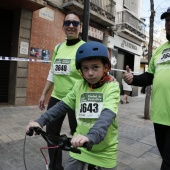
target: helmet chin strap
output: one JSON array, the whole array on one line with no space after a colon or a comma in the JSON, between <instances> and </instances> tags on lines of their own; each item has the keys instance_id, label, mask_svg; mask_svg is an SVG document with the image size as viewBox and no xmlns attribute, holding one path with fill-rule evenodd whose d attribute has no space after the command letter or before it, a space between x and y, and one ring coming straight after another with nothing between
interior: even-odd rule
<instances>
[{"instance_id":1,"label":"helmet chin strap","mask_svg":"<svg viewBox=\"0 0 170 170\"><path fill-rule=\"evenodd\" d=\"M104 72L102 77L101 78L96 84L92 84L88 83L86 79L84 77L83 72L81 75L88 84L90 88L91 91L96 88L98 88L102 86L107 82L113 81L112 80L112 78L106 73L109 71L105 72Z\"/></svg>"},{"instance_id":2,"label":"helmet chin strap","mask_svg":"<svg viewBox=\"0 0 170 170\"><path fill-rule=\"evenodd\" d=\"M83 79L87 82L89 86L91 91L96 88L98 88L102 86L107 82L109 82L113 81L113 77L112 77L106 73L110 72L109 71L111 67L109 67L111 66L107 64L104 66L106 66L102 77L101 78L96 84L92 84L88 83L86 79L85 79L83 74L81 69L81 75Z\"/></svg>"}]
</instances>

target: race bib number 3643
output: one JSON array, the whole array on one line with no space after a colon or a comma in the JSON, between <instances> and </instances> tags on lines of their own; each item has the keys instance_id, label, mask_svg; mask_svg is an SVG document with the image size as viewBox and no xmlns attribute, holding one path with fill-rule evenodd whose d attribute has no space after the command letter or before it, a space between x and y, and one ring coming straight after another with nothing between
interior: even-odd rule
<instances>
[{"instance_id":1,"label":"race bib number 3643","mask_svg":"<svg viewBox=\"0 0 170 170\"><path fill-rule=\"evenodd\" d=\"M102 110L103 102L103 94L101 93L83 93L81 96L80 108L79 113L79 118L98 118L100 115Z\"/></svg>"},{"instance_id":2,"label":"race bib number 3643","mask_svg":"<svg viewBox=\"0 0 170 170\"><path fill-rule=\"evenodd\" d=\"M70 67L71 59L56 59L53 65L54 70L54 74L60 74L61 76L61 74L65 75L69 75L70 71Z\"/></svg>"}]
</instances>

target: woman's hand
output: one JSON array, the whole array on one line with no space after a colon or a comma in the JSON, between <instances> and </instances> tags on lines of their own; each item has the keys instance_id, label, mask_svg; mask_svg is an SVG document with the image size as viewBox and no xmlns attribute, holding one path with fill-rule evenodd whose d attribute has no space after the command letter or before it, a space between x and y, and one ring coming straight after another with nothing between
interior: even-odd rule
<instances>
[{"instance_id":1,"label":"woman's hand","mask_svg":"<svg viewBox=\"0 0 170 170\"><path fill-rule=\"evenodd\" d=\"M44 106L45 100L45 95L42 95L39 100L39 105L38 106L41 111L45 110L45 104Z\"/></svg>"},{"instance_id":2,"label":"woman's hand","mask_svg":"<svg viewBox=\"0 0 170 170\"><path fill-rule=\"evenodd\" d=\"M89 142L89 140L86 136L82 135L77 135L73 137L71 141L72 146L76 148L79 147L84 146L82 145L86 142Z\"/></svg>"}]
</instances>

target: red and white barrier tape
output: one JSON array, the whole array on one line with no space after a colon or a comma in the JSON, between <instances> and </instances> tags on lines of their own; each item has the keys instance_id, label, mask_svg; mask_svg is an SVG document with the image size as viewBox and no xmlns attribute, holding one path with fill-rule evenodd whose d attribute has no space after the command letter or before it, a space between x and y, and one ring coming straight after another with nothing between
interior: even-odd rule
<instances>
[{"instance_id":1,"label":"red and white barrier tape","mask_svg":"<svg viewBox=\"0 0 170 170\"><path fill-rule=\"evenodd\" d=\"M52 61L50 60L45 60L37 59L27 58L13 57L0 56L0 62L1 60L10 61L20 61L33 62L38 62L49 63Z\"/></svg>"}]
</instances>

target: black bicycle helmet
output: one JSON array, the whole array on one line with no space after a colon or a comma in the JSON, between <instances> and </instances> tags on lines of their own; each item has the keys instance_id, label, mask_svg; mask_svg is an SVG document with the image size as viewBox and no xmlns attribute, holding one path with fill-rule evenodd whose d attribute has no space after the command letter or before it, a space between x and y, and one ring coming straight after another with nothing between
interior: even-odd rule
<instances>
[{"instance_id":1,"label":"black bicycle helmet","mask_svg":"<svg viewBox=\"0 0 170 170\"><path fill-rule=\"evenodd\" d=\"M105 60L107 64L108 62L109 66L110 69L111 63L110 65L109 54L108 49L101 43L100 42L90 41L91 42L87 42L81 45L78 49L76 55L76 68L77 70L81 68L81 61L85 59L93 58L94 57L98 57Z\"/></svg>"}]
</instances>

